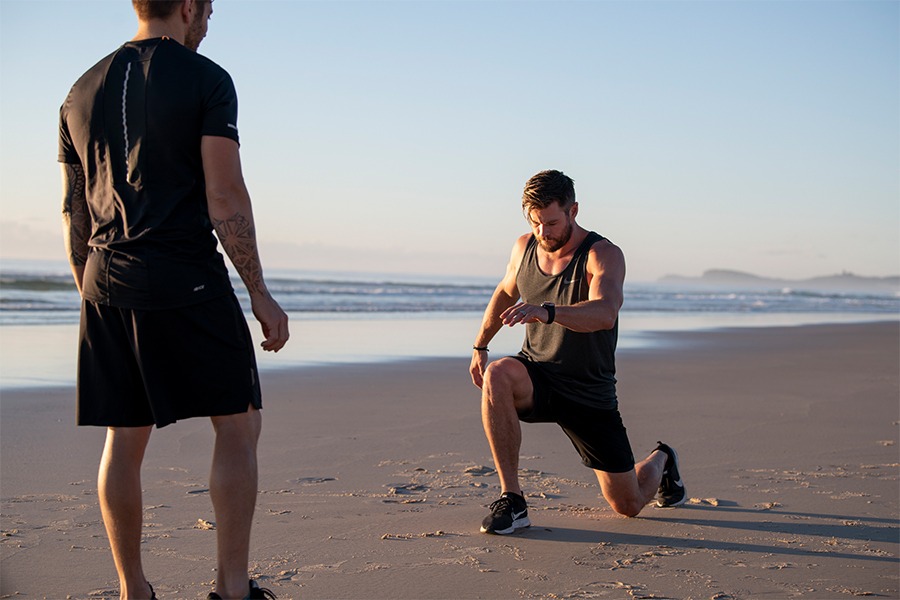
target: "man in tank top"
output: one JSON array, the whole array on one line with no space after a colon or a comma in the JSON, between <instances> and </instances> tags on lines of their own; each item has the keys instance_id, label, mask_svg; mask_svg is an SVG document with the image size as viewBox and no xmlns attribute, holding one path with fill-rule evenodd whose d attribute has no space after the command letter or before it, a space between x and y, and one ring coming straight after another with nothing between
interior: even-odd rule
<instances>
[{"instance_id":1,"label":"man in tank top","mask_svg":"<svg viewBox=\"0 0 900 600\"><path fill-rule=\"evenodd\" d=\"M483 533L506 534L530 525L526 502L518 480L518 460L522 434L520 423L557 422L582 456L583 465L595 470L603 495L617 513L635 517L655 496L658 507L679 506L686 498L674 449L660 442L648 458L636 464L617 406L615 360L619 309L623 302L625 263L622 251L607 239L576 224L577 208L573 180L558 170L540 172L527 182L523 196L523 210L533 232L522 236L515 242L507 271L488 304L475 344L470 370L474 384L482 390L482 419L503 490L480 527ZM519 355L488 362L488 344L502 326L526 325L526 338Z\"/></svg>"}]
</instances>

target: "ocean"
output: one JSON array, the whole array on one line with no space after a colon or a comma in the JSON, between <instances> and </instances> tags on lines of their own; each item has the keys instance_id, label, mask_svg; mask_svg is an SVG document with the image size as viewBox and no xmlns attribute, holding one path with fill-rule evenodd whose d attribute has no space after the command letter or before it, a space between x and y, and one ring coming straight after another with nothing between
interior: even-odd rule
<instances>
[{"instance_id":1,"label":"ocean","mask_svg":"<svg viewBox=\"0 0 900 600\"><path fill-rule=\"evenodd\" d=\"M284 350L275 355L258 352L261 369L332 363L389 361L423 357L468 356L485 307L498 281L492 278L283 270L268 270L266 279L271 292L291 318L292 338ZM736 288L631 282L627 280L620 320L620 349L635 349L661 343L655 332L730 327L784 326L823 323L897 320L900 316L900 295L896 292L873 292L813 291L796 289ZM0 388L74 384L75 346L81 302L67 264L61 262L5 260L0 263ZM504 329L492 343L492 352L515 353L522 342L521 328ZM256 337L260 338L258 327L249 312L249 299L239 279L234 276L234 286Z\"/></svg>"}]
</instances>

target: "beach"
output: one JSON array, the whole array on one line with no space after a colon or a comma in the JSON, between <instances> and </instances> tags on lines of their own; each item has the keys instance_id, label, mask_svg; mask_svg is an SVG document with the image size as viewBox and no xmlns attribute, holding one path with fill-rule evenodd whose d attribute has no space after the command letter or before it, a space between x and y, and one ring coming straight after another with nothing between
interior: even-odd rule
<instances>
[{"instance_id":1,"label":"beach","mask_svg":"<svg viewBox=\"0 0 900 600\"><path fill-rule=\"evenodd\" d=\"M689 503L673 509L646 508L636 519L617 516L602 499L596 479L555 424L524 425L520 466L532 527L509 536L487 536L477 529L500 490L480 421L479 393L468 377L468 360L459 357L307 366L265 371L262 376L264 400L258 499L251 551L252 577L282 598L838 598L858 595L897 598L900 567L900 458L898 384L900 373L900 324L888 322L745 328L663 333L664 343L617 353L620 407L636 458L641 461L661 439L678 450ZM60 386L2 392L2 562L0 596L7 598L118 598L118 583L96 496L96 476L105 430L74 426L74 389ZM143 467L145 519L144 568L159 598L204 598L214 581L215 521L206 485L214 435L208 419L192 419L153 432Z\"/></svg>"}]
</instances>

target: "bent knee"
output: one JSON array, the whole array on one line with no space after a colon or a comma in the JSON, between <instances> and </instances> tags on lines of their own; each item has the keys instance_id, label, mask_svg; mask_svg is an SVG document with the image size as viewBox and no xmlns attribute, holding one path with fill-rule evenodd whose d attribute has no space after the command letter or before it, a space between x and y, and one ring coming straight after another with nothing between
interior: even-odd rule
<instances>
[{"instance_id":1,"label":"bent knee","mask_svg":"<svg viewBox=\"0 0 900 600\"><path fill-rule=\"evenodd\" d=\"M496 379L497 378L504 378L509 376L510 369L507 360L501 358L501 360L492 362L488 364L484 372L486 380L490 378Z\"/></svg>"},{"instance_id":2,"label":"bent knee","mask_svg":"<svg viewBox=\"0 0 900 600\"><path fill-rule=\"evenodd\" d=\"M645 505L639 501L635 500L621 499L623 500L613 500L609 502L612 509L619 514L626 517L636 517L643 509Z\"/></svg>"},{"instance_id":3,"label":"bent knee","mask_svg":"<svg viewBox=\"0 0 900 600\"><path fill-rule=\"evenodd\" d=\"M485 370L484 375L484 380L486 384L491 385L507 387L524 378L528 378L528 373L524 366L517 360L509 357L489 363Z\"/></svg>"}]
</instances>

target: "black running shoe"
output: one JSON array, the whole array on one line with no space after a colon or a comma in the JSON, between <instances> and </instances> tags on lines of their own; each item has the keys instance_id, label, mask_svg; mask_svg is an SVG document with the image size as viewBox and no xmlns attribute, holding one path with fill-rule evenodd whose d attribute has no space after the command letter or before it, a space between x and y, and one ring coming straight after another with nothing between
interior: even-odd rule
<instances>
[{"instance_id":1,"label":"black running shoe","mask_svg":"<svg viewBox=\"0 0 900 600\"><path fill-rule=\"evenodd\" d=\"M273 600L276 598L275 594L266 588L260 588L254 580L249 580L249 593L243 600ZM221 596L220 596L214 592L210 592L207 597L207 600L222 600Z\"/></svg>"},{"instance_id":2,"label":"black running shoe","mask_svg":"<svg viewBox=\"0 0 900 600\"><path fill-rule=\"evenodd\" d=\"M687 498L684 486L679 471L678 456L674 449L665 444L658 442L657 450L664 452L667 456L662 479L658 490L657 507L674 507L684 504Z\"/></svg>"},{"instance_id":3,"label":"black running shoe","mask_svg":"<svg viewBox=\"0 0 900 600\"><path fill-rule=\"evenodd\" d=\"M527 511L527 504L524 498L517 494L506 492L497 500L490 505L491 514L484 519L481 526L481 533L498 534L504 535L512 533L518 528L530 527L530 522Z\"/></svg>"}]
</instances>

